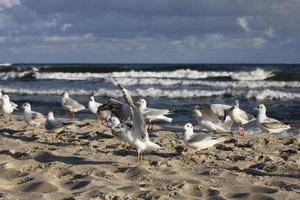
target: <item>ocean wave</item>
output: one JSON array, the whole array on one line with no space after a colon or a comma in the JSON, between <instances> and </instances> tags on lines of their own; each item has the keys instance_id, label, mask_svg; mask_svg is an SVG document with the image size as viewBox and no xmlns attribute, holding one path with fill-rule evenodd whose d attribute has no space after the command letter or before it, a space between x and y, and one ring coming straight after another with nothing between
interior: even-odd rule
<instances>
[{"instance_id":1,"label":"ocean wave","mask_svg":"<svg viewBox=\"0 0 300 200\"><path fill-rule=\"evenodd\" d=\"M172 99L173 98L182 98L203 97L226 96L230 96L247 99L266 100L294 99L300 99L300 93L294 92L286 92L278 90L272 90L268 89L260 90L233 90L229 89L219 90L189 90L185 89L177 90L171 90L152 88L148 88L144 89L135 89L130 92L132 96L148 97L161 98L163 97ZM25 95L60 95L66 90L60 89L41 90L10 88L1 86L3 93ZM94 96L117 97L122 97L121 91L117 89L108 90L108 89L89 90L81 89L72 89L67 91L72 95L90 95L94 92Z\"/></svg>"},{"instance_id":2,"label":"ocean wave","mask_svg":"<svg viewBox=\"0 0 300 200\"><path fill-rule=\"evenodd\" d=\"M246 98L248 99L265 100L273 100L290 99L300 99L300 93L286 92L275 90L266 89L264 90L251 90L247 93Z\"/></svg>"},{"instance_id":3,"label":"ocean wave","mask_svg":"<svg viewBox=\"0 0 300 200\"><path fill-rule=\"evenodd\" d=\"M115 79L120 83L128 86L137 85L153 85L170 86L174 85L195 86L205 86L223 88L247 88L251 89L258 88L277 88L275 87L282 88L300 88L300 82L298 81L292 81L288 82L282 81L216 81L198 80L194 80L172 79L150 78L142 78L138 79L134 78L117 78L119 79ZM109 80L113 82L115 81L111 80Z\"/></svg>"},{"instance_id":4,"label":"ocean wave","mask_svg":"<svg viewBox=\"0 0 300 200\"><path fill-rule=\"evenodd\" d=\"M12 64L10 63L0 63L0 67L3 67L1 66L5 67L12 66Z\"/></svg>"},{"instance_id":5,"label":"ocean wave","mask_svg":"<svg viewBox=\"0 0 300 200\"><path fill-rule=\"evenodd\" d=\"M91 79L114 78L165 78L188 79L202 79L222 77L226 77L230 80L249 80L247 81L263 80L267 79L275 75L275 71L266 71L260 68L258 68L252 71L200 71L188 69L181 69L173 71L159 71L161 72L153 71L134 71L136 70L118 72L100 73L84 72L86 73L80 72L73 73L67 72L40 72L38 68L33 68L22 71L16 71L2 72L0 78L3 79L10 79L28 77L29 73L32 78L41 79L51 79L74 80L86 80Z\"/></svg>"}]
</instances>

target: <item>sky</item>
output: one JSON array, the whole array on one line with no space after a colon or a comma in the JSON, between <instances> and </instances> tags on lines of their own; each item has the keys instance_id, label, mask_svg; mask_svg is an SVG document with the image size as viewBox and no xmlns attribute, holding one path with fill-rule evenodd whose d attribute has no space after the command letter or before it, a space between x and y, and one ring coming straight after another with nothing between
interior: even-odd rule
<instances>
[{"instance_id":1,"label":"sky","mask_svg":"<svg viewBox=\"0 0 300 200\"><path fill-rule=\"evenodd\" d=\"M21 63L150 63L300 63L300 0L86 0L0 0L0 62Z\"/></svg>"}]
</instances>

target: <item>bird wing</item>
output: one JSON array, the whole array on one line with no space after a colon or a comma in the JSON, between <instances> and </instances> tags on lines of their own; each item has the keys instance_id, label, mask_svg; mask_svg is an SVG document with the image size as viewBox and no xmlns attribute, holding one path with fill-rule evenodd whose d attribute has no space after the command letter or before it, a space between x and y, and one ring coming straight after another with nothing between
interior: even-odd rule
<instances>
[{"instance_id":1,"label":"bird wing","mask_svg":"<svg viewBox=\"0 0 300 200\"><path fill-rule=\"evenodd\" d=\"M276 129L285 128L289 128L290 126L283 123L275 119L267 117L262 124L264 124L262 125L269 129Z\"/></svg>"},{"instance_id":2,"label":"bird wing","mask_svg":"<svg viewBox=\"0 0 300 200\"><path fill-rule=\"evenodd\" d=\"M204 134L196 133L186 142L193 143L198 142L203 140L208 137L210 137L210 135Z\"/></svg>"},{"instance_id":3,"label":"bird wing","mask_svg":"<svg viewBox=\"0 0 300 200\"><path fill-rule=\"evenodd\" d=\"M253 120L256 118L252 115L248 113L241 109L239 109L239 116L248 121Z\"/></svg>"},{"instance_id":4,"label":"bird wing","mask_svg":"<svg viewBox=\"0 0 300 200\"><path fill-rule=\"evenodd\" d=\"M73 99L69 97L70 98L65 98L64 105L69 108L72 109L82 109L86 108L84 106Z\"/></svg>"},{"instance_id":5,"label":"bird wing","mask_svg":"<svg viewBox=\"0 0 300 200\"><path fill-rule=\"evenodd\" d=\"M142 111L142 112L144 116L151 116L166 115L171 114L168 109L157 109L151 108L147 108Z\"/></svg>"},{"instance_id":6,"label":"bird wing","mask_svg":"<svg viewBox=\"0 0 300 200\"><path fill-rule=\"evenodd\" d=\"M216 115L220 117L224 117L226 114L226 110L228 110L232 107L231 106L224 104L211 104L211 111L216 114Z\"/></svg>"},{"instance_id":7,"label":"bird wing","mask_svg":"<svg viewBox=\"0 0 300 200\"><path fill-rule=\"evenodd\" d=\"M146 128L146 124L143 116L139 109L135 106L131 96L129 93L129 92L123 85L119 84L119 86L123 94L124 98L130 107L132 112L133 120L133 133L138 134L140 135L142 139L146 139L149 138L148 132L147 132Z\"/></svg>"},{"instance_id":8,"label":"bird wing","mask_svg":"<svg viewBox=\"0 0 300 200\"><path fill-rule=\"evenodd\" d=\"M36 121L44 121L46 119L44 115L38 112L32 111L31 114L33 120Z\"/></svg>"},{"instance_id":9,"label":"bird wing","mask_svg":"<svg viewBox=\"0 0 300 200\"><path fill-rule=\"evenodd\" d=\"M132 115L131 110L129 105L123 102L119 101L115 99L110 99L109 101L99 107L98 108L97 113L99 114L100 111L109 110L122 121L131 121L132 119Z\"/></svg>"},{"instance_id":10,"label":"bird wing","mask_svg":"<svg viewBox=\"0 0 300 200\"><path fill-rule=\"evenodd\" d=\"M199 109L202 115L203 120L212 121L210 122L219 123L220 121L220 119L219 119L217 114L211 110L207 108L201 107L197 107L197 109Z\"/></svg>"}]
</instances>

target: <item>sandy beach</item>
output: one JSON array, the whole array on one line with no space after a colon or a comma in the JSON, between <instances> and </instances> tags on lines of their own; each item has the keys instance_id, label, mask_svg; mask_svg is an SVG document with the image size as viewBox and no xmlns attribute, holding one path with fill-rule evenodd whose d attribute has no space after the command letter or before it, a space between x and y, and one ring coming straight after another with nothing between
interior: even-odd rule
<instances>
[{"instance_id":1,"label":"sandy beach","mask_svg":"<svg viewBox=\"0 0 300 200\"><path fill-rule=\"evenodd\" d=\"M127 147L112 136L109 128L100 125L91 120L79 121L67 126L60 136L52 141L52 134L47 134L43 127L34 132L31 128L27 128L22 120L17 118L9 123L0 122L0 141L0 199L118 199L256 199L299 199L300 195L300 142L300 136L279 138L275 141L268 144L267 135L247 135L243 137L232 136L224 143L207 150L201 158L193 157L193 150L186 148L183 144L181 135L156 127L154 131L159 133L159 137L153 137L152 140L162 146L163 150L145 154L143 164L137 168L136 163L136 152L134 148Z\"/></svg>"}]
</instances>

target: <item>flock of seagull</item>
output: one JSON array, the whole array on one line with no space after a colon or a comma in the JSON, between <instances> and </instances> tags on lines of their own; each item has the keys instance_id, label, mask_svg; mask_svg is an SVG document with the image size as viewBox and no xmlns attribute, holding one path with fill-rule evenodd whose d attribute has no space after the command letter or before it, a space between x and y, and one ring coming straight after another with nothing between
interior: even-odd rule
<instances>
[{"instance_id":1,"label":"flock of seagull","mask_svg":"<svg viewBox=\"0 0 300 200\"><path fill-rule=\"evenodd\" d=\"M111 128L113 135L118 139L135 148L136 148L138 156L137 160L139 165L142 161L142 155L144 151L157 150L162 147L151 141L149 135L148 130L153 130L153 123L156 121L172 122L172 118L167 115L174 114L174 110L149 108L145 99L141 99L134 102L128 90L123 85L119 84L118 85L122 92L125 102L112 99L103 104L96 102L92 94L88 103L88 108L90 112L97 115L97 121ZM244 125L252 121L256 120L258 128L262 131L270 134L282 132L291 128L290 126L283 123L266 115L266 109L265 105L261 104L254 108L258 113L256 119L251 115L240 108L238 100L235 105L215 104L208 106L196 106L193 113L199 125L204 130L199 133L195 133L192 123L187 123L184 127L183 138L184 144L191 148L196 149L195 154L199 153L202 150L213 146L226 140L228 135L232 134L232 126L234 123L238 126L237 135L244 135ZM50 132L60 133L66 124L71 122L68 120L55 118L52 111L49 112L47 117L40 113L32 110L29 102L22 105L23 111L23 119L29 126L33 126L34 129L42 125ZM87 108L70 97L67 91L63 93L61 100L62 107L66 110L66 116L74 118L76 113ZM3 95L0 90L0 106L4 121L11 120L11 115L19 106L11 101L8 95Z\"/></svg>"}]
</instances>

